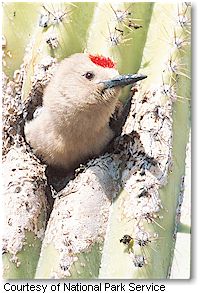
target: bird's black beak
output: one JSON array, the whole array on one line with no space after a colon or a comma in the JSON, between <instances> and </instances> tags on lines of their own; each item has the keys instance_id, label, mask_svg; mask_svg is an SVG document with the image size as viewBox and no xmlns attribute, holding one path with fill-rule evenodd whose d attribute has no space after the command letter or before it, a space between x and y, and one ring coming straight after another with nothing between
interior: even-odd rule
<instances>
[{"instance_id":1,"label":"bird's black beak","mask_svg":"<svg viewBox=\"0 0 200 293\"><path fill-rule=\"evenodd\" d=\"M115 87L120 86L118 87L123 87L127 85L134 84L136 82L144 79L148 77L146 75L138 74L127 74L125 75L120 75L112 79L102 81L100 82L104 84L104 89L106 89Z\"/></svg>"}]
</instances>

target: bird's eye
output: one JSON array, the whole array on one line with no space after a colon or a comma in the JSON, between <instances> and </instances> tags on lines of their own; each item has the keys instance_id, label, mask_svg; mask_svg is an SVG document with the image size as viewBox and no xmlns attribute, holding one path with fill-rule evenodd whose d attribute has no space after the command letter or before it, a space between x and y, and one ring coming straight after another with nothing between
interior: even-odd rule
<instances>
[{"instance_id":1,"label":"bird's eye","mask_svg":"<svg viewBox=\"0 0 200 293\"><path fill-rule=\"evenodd\" d=\"M93 72L87 72L83 75L89 80L92 80L94 77L95 76Z\"/></svg>"}]
</instances>

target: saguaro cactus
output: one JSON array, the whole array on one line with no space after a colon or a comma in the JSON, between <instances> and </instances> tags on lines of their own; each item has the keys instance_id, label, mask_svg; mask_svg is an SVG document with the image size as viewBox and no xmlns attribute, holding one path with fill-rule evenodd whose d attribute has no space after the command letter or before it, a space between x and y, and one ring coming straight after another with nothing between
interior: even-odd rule
<instances>
[{"instance_id":1,"label":"saguaro cactus","mask_svg":"<svg viewBox=\"0 0 200 293\"><path fill-rule=\"evenodd\" d=\"M173 259L176 236L179 226L185 169L185 157L190 127L190 68L191 64L190 43L190 34L191 18L190 3L169 4L155 3L68 3L57 4L27 3L3 3L3 57L4 83L4 101L5 111L3 167L5 176L5 233L8 226L10 231L4 237L4 278L81 278L147 278L169 278ZM36 106L42 104L42 94L56 67L56 62L76 52L83 52L108 56L114 60L120 73L140 72L147 75L147 79L131 89L126 87L120 98L124 103L131 94L132 100L129 114L121 134L113 143L113 151L88 162L85 167L76 171L74 179L70 181L60 190L54 203L49 198L51 187L45 166L37 160L23 139L23 127L25 119L31 119ZM16 54L15 47L20 48L20 54ZM189 263L183 268L189 272ZM26 216L26 221L21 224L20 220ZM17 162L17 168L12 167ZM29 19L26 24L27 14Z\"/></svg>"}]
</instances>

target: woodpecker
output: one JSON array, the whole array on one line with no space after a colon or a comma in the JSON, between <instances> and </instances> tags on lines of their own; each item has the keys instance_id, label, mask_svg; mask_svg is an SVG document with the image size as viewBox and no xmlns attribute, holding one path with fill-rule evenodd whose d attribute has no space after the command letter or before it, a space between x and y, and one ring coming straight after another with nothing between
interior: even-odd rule
<instances>
[{"instance_id":1,"label":"woodpecker","mask_svg":"<svg viewBox=\"0 0 200 293\"><path fill-rule=\"evenodd\" d=\"M25 136L27 141L39 157L50 166L61 168L69 170L76 167L81 163L90 158L99 155L113 138L115 134L109 125L109 121L116 107L121 88L126 85L132 84L147 77L146 76L137 74L120 75L115 67L115 63L109 58L82 53L77 53L61 61L55 74L47 86L44 92L42 109L39 115L25 124Z\"/></svg>"}]
</instances>

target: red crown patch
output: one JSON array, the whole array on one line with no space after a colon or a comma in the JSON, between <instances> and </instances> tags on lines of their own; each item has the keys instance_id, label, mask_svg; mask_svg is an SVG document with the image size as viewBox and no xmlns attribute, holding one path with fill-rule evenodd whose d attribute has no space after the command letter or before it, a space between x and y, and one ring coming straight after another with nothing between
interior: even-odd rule
<instances>
[{"instance_id":1,"label":"red crown patch","mask_svg":"<svg viewBox=\"0 0 200 293\"><path fill-rule=\"evenodd\" d=\"M107 58L103 56L97 55L89 55L90 60L95 64L105 68L115 68L115 64L116 65L108 56Z\"/></svg>"}]
</instances>

